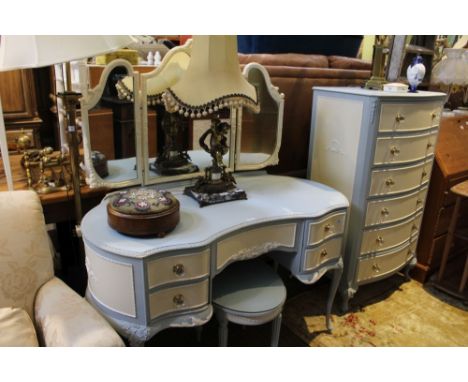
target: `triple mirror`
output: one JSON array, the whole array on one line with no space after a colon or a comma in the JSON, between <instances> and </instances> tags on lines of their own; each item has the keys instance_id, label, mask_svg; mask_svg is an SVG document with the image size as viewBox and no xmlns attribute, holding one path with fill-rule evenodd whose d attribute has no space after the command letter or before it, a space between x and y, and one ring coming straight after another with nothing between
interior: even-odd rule
<instances>
[{"instance_id":1,"label":"triple mirror","mask_svg":"<svg viewBox=\"0 0 468 382\"><path fill-rule=\"evenodd\" d=\"M193 179L203 175L205 168L211 165L211 155L202 148L206 143L206 131L210 128L211 118L216 117L230 125L227 135L228 150L222 158L229 171L254 170L278 163L278 154L281 142L284 97L271 83L267 72L263 66L254 63L244 66L243 75L255 87L260 105L260 112L256 113L237 107L226 108L211 116L196 117L167 112L162 101L162 93L176 82L189 64L191 42L183 46L172 49L164 58L159 67L132 66L127 60L114 60L105 67L95 68L84 65L80 70L80 78L83 96L81 100L81 111L85 168L87 172L87 182L90 187L120 188L140 184L144 185Z\"/></svg>"}]
</instances>

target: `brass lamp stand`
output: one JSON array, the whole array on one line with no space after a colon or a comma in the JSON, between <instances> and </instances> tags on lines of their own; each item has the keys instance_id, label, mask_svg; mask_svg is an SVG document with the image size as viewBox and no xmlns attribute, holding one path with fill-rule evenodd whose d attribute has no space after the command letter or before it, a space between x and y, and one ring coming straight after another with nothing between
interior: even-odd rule
<instances>
[{"instance_id":1,"label":"brass lamp stand","mask_svg":"<svg viewBox=\"0 0 468 382\"><path fill-rule=\"evenodd\" d=\"M383 85L387 83L384 75L385 71L386 56L390 50L378 41L374 46L373 57L373 61L371 77L365 84L365 88L370 89L379 90L383 90Z\"/></svg>"}]
</instances>

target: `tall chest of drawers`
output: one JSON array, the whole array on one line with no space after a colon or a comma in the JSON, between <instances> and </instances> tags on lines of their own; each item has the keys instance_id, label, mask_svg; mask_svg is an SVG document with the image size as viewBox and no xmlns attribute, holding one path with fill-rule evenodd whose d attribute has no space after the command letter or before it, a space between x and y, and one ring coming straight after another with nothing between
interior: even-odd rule
<instances>
[{"instance_id":1,"label":"tall chest of drawers","mask_svg":"<svg viewBox=\"0 0 468 382\"><path fill-rule=\"evenodd\" d=\"M308 173L309 178L330 186L342 192L351 204L345 243L344 271L340 286L343 302L343 309L347 309L348 301L355 293L359 286L385 278L404 268L408 271L416 262L416 248L434 155L444 94L431 92L405 93L392 93L357 88L315 87L312 107L311 134Z\"/></svg>"}]
</instances>

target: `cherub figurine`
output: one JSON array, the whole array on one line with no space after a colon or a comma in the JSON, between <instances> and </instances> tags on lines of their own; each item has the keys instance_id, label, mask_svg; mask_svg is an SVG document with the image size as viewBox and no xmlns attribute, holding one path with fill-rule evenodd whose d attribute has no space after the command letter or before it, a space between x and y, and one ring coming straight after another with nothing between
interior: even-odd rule
<instances>
[{"instance_id":1,"label":"cherub figurine","mask_svg":"<svg viewBox=\"0 0 468 382\"><path fill-rule=\"evenodd\" d=\"M213 166L220 168L224 168L223 160L223 156L228 152L229 148L227 141L227 133L230 127L229 123L220 121L219 118L213 118L210 129L209 129L202 134L199 140L199 143L202 148L212 156L213 160ZM209 147L205 142L208 136L210 136Z\"/></svg>"}]
</instances>

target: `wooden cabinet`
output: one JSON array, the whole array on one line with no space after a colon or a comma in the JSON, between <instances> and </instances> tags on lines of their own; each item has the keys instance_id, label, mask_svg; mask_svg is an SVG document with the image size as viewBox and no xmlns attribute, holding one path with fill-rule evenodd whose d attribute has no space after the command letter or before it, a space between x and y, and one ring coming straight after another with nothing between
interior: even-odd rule
<instances>
[{"instance_id":1,"label":"wooden cabinet","mask_svg":"<svg viewBox=\"0 0 468 382\"><path fill-rule=\"evenodd\" d=\"M421 238L418 244L417 254L418 254L416 268L412 271L412 276L419 281L424 282L439 268L450 220L453 212L456 197L449 191L451 187L460 182L468 179L468 115L449 113L441 119L441 124L438 142L435 151L435 158L427 200L421 228ZM468 227L468 200L465 199L462 204L460 215L458 219L459 228ZM451 251L450 257L457 256L467 243L455 241L454 246Z\"/></svg>"},{"instance_id":2,"label":"wooden cabinet","mask_svg":"<svg viewBox=\"0 0 468 382\"><path fill-rule=\"evenodd\" d=\"M360 285L380 280L393 274L406 266L407 270L416 263L415 249L418 238L425 198L430 177L444 94L429 92L407 93L399 94L355 88L319 87L314 89L309 164L309 178L330 186L342 192L349 199L351 206L346 242L344 273L341 286L345 310L349 298L353 296Z\"/></svg>"},{"instance_id":3,"label":"wooden cabinet","mask_svg":"<svg viewBox=\"0 0 468 382\"><path fill-rule=\"evenodd\" d=\"M13 70L15 71L0 72L0 95L2 102L8 144L8 148L11 152L16 150L16 140L23 132L30 136L33 147L41 147L39 132L42 122L38 115L33 73L31 70Z\"/></svg>"}]
</instances>

